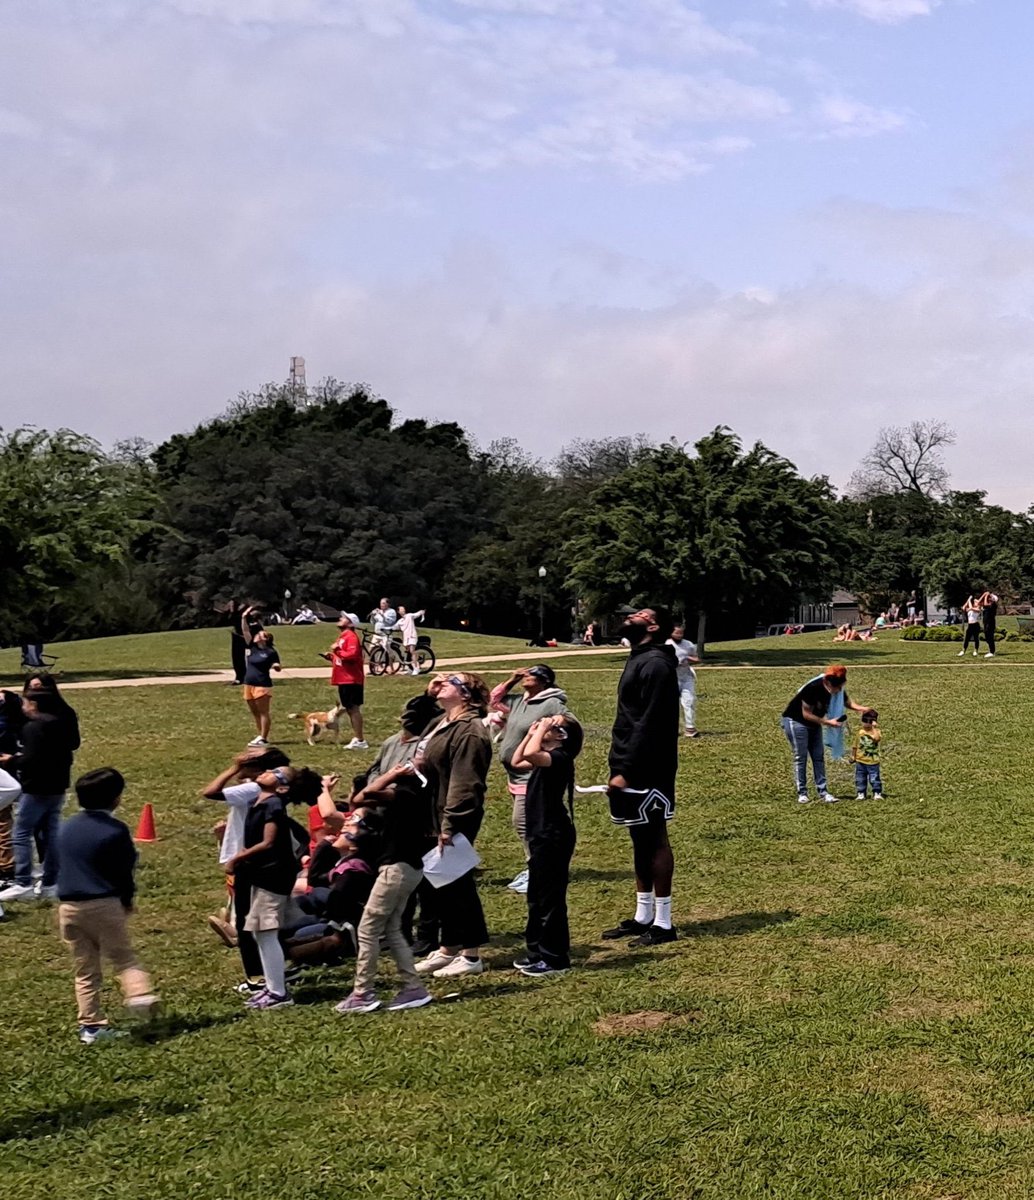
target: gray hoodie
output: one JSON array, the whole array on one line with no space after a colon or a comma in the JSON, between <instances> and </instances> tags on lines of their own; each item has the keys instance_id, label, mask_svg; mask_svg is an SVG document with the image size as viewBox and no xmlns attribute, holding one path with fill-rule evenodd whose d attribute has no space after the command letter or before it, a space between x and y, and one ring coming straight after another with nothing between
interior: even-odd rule
<instances>
[{"instance_id":1,"label":"gray hoodie","mask_svg":"<svg viewBox=\"0 0 1034 1200\"><path fill-rule=\"evenodd\" d=\"M531 774L531 770L517 771L512 768L511 763L515 752L535 721L545 717L568 712L566 692L557 687L550 687L530 697L522 690L518 695L505 697L510 707L499 749L499 757L512 783L526 783Z\"/></svg>"}]
</instances>

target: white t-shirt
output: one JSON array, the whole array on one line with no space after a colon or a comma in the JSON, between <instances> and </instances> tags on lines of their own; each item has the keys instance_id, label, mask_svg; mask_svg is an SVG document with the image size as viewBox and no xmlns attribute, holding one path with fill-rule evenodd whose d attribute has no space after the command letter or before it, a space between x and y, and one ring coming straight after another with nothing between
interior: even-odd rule
<instances>
[{"instance_id":1,"label":"white t-shirt","mask_svg":"<svg viewBox=\"0 0 1034 1200\"><path fill-rule=\"evenodd\" d=\"M695 680L695 671L688 659L697 657L697 646L686 638L679 641L668 639L668 643L674 647L677 659L677 670L680 683Z\"/></svg>"},{"instance_id":2,"label":"white t-shirt","mask_svg":"<svg viewBox=\"0 0 1034 1200\"><path fill-rule=\"evenodd\" d=\"M14 803L20 796L22 792L21 786L17 779L4 770L0 768L0 812Z\"/></svg>"},{"instance_id":3,"label":"white t-shirt","mask_svg":"<svg viewBox=\"0 0 1034 1200\"><path fill-rule=\"evenodd\" d=\"M416 644L418 637L416 623L417 619L423 616L423 610L415 613L408 612L398 619L404 645Z\"/></svg>"},{"instance_id":4,"label":"white t-shirt","mask_svg":"<svg viewBox=\"0 0 1034 1200\"><path fill-rule=\"evenodd\" d=\"M967 610L967 622L970 624L976 624L980 622L981 618L981 610L978 608L971 608Z\"/></svg>"},{"instance_id":5,"label":"white t-shirt","mask_svg":"<svg viewBox=\"0 0 1034 1200\"><path fill-rule=\"evenodd\" d=\"M222 801L227 805L226 826L220 850L219 863L224 864L234 857L244 849L244 839L246 812L249 806L258 796L261 790L257 782L249 781L241 784L225 788L222 794Z\"/></svg>"}]
</instances>

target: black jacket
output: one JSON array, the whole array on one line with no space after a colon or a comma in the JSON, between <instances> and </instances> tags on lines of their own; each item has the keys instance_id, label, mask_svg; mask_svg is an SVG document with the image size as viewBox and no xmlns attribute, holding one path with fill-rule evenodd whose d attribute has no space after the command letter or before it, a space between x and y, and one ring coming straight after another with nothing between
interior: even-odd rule
<instances>
[{"instance_id":1,"label":"black jacket","mask_svg":"<svg viewBox=\"0 0 1034 1200\"><path fill-rule=\"evenodd\" d=\"M666 644L645 643L632 648L619 682L616 717L613 728L609 762L611 776L622 775L631 788L655 787L672 798L677 769L680 726L679 689L674 648Z\"/></svg>"},{"instance_id":2,"label":"black jacket","mask_svg":"<svg viewBox=\"0 0 1034 1200\"><path fill-rule=\"evenodd\" d=\"M25 723L21 734L22 752L12 757L10 766L18 777L25 793L35 795L58 795L66 792L70 784L73 751L78 745L78 729L61 716L40 714Z\"/></svg>"},{"instance_id":3,"label":"black jacket","mask_svg":"<svg viewBox=\"0 0 1034 1200\"><path fill-rule=\"evenodd\" d=\"M135 893L134 872L137 853L128 827L106 811L80 811L61 826L59 837L59 869L57 882L59 898L63 901L79 901L117 897L126 908L131 907Z\"/></svg>"}]
</instances>

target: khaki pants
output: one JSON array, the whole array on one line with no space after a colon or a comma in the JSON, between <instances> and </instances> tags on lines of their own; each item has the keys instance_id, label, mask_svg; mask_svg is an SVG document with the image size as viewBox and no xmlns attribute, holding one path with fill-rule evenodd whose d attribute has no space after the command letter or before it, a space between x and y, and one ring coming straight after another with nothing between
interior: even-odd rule
<instances>
[{"instance_id":1,"label":"khaki pants","mask_svg":"<svg viewBox=\"0 0 1034 1200\"><path fill-rule=\"evenodd\" d=\"M359 944L354 992L366 992L374 990L381 938L385 938L396 965L404 987L423 987L423 980L415 970L412 951L401 930L401 920L409 898L423 877L423 871L402 862L381 866L367 902L357 931Z\"/></svg>"},{"instance_id":2,"label":"khaki pants","mask_svg":"<svg viewBox=\"0 0 1034 1200\"><path fill-rule=\"evenodd\" d=\"M151 978L140 968L129 940L127 911L118 898L110 898L60 903L58 913L61 937L71 950L75 967L75 987L78 1006L78 1020L81 1025L101 1025L106 1024L100 1006L100 993L102 981L102 957L108 959L118 975L125 1000L152 994Z\"/></svg>"},{"instance_id":3,"label":"khaki pants","mask_svg":"<svg viewBox=\"0 0 1034 1200\"><path fill-rule=\"evenodd\" d=\"M14 806L13 804L0 810L0 877L9 878L13 876L14 870L14 860L12 835Z\"/></svg>"}]
</instances>

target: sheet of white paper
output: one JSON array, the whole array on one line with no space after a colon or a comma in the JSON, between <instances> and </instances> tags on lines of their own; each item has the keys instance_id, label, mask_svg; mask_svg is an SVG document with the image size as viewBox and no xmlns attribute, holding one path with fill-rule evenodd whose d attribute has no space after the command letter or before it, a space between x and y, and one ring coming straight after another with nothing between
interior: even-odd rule
<instances>
[{"instance_id":1,"label":"sheet of white paper","mask_svg":"<svg viewBox=\"0 0 1034 1200\"><path fill-rule=\"evenodd\" d=\"M454 837L452 845L440 848L436 846L423 857L424 877L435 887L439 888L455 881L481 863L480 856L464 835L460 834Z\"/></svg>"}]
</instances>

